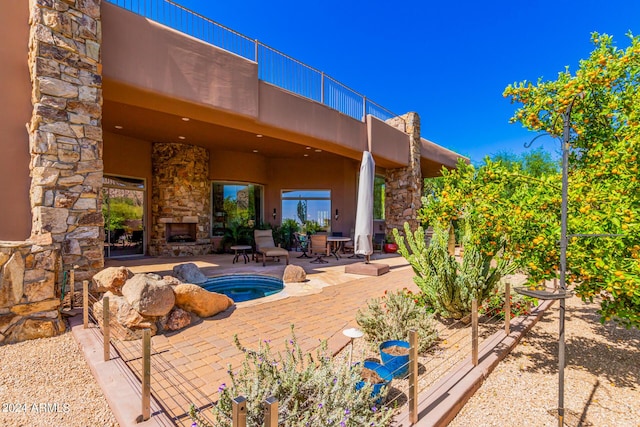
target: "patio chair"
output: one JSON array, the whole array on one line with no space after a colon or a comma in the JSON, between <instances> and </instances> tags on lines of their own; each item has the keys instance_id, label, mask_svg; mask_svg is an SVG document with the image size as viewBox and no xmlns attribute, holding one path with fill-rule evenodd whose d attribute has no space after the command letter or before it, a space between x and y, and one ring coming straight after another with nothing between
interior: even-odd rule
<instances>
[{"instance_id":1,"label":"patio chair","mask_svg":"<svg viewBox=\"0 0 640 427\"><path fill-rule=\"evenodd\" d=\"M329 263L322 257L330 255L330 249L328 243L326 234L315 234L310 236L310 249L309 253L313 256L317 257L313 260L309 262L313 263Z\"/></svg>"},{"instance_id":2,"label":"patio chair","mask_svg":"<svg viewBox=\"0 0 640 427\"><path fill-rule=\"evenodd\" d=\"M296 246L299 247L302 252L302 255L301 255L296 258L309 258L311 257L307 255L309 244L309 239L307 235L296 232L294 235Z\"/></svg>"},{"instance_id":3,"label":"patio chair","mask_svg":"<svg viewBox=\"0 0 640 427\"><path fill-rule=\"evenodd\" d=\"M385 241L386 237L384 233L375 233L373 239L373 245L374 253L377 249L381 255L383 252L383 248Z\"/></svg>"},{"instance_id":4,"label":"patio chair","mask_svg":"<svg viewBox=\"0 0 640 427\"><path fill-rule=\"evenodd\" d=\"M269 230L254 230L254 235L256 254L262 255L262 263L265 267L265 262L267 257L274 258L278 263L281 257L285 257L287 266L289 263L289 252L285 249L275 245L273 238L272 230L268 229Z\"/></svg>"}]
</instances>

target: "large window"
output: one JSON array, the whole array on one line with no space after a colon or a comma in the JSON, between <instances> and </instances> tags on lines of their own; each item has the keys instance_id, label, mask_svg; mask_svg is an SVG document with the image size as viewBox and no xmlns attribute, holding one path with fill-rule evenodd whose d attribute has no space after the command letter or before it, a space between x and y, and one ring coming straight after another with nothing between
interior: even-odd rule
<instances>
[{"instance_id":1,"label":"large window","mask_svg":"<svg viewBox=\"0 0 640 427\"><path fill-rule=\"evenodd\" d=\"M330 190L283 190L281 195L282 201L282 220L291 219L301 224L306 224L311 223L312 226L316 225L321 229L328 231L330 227L331 213L331 194Z\"/></svg>"},{"instance_id":2,"label":"large window","mask_svg":"<svg viewBox=\"0 0 640 427\"><path fill-rule=\"evenodd\" d=\"M213 182L212 189L212 235L219 235L224 234L224 230L228 227L230 223L241 223L244 225L252 226L262 221L262 211L263 189L261 185L241 183L219 182Z\"/></svg>"},{"instance_id":3,"label":"large window","mask_svg":"<svg viewBox=\"0 0 640 427\"><path fill-rule=\"evenodd\" d=\"M374 181L374 220L385 220L385 178L382 176L376 175Z\"/></svg>"}]
</instances>

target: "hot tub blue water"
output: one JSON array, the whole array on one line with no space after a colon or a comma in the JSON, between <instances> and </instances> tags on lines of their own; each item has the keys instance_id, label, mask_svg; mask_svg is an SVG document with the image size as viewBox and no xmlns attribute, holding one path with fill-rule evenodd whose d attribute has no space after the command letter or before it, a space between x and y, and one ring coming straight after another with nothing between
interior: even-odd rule
<instances>
[{"instance_id":1,"label":"hot tub blue water","mask_svg":"<svg viewBox=\"0 0 640 427\"><path fill-rule=\"evenodd\" d=\"M209 291L225 294L231 298L236 302L242 302L264 297L280 292L283 288L283 283L281 279L263 275L247 275L249 274L237 275L229 275L212 277L200 286Z\"/></svg>"}]
</instances>

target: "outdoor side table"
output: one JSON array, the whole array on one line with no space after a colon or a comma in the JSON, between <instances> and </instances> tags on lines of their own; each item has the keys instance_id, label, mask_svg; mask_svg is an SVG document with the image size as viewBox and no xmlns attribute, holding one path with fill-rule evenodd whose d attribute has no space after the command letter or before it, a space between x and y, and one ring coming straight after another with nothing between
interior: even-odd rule
<instances>
[{"instance_id":1,"label":"outdoor side table","mask_svg":"<svg viewBox=\"0 0 640 427\"><path fill-rule=\"evenodd\" d=\"M244 263L246 264L248 260L248 257L246 251L252 249L252 246L246 245L235 245L230 247L231 250L234 250L235 255L233 261L234 265L238 260L238 259L241 254L244 258Z\"/></svg>"}]
</instances>

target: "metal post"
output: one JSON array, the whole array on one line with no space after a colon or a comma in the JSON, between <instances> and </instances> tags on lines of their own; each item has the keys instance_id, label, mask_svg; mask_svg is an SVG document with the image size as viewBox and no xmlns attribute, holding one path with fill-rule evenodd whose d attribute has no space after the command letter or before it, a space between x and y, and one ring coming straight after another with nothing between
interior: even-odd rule
<instances>
[{"instance_id":1,"label":"metal post","mask_svg":"<svg viewBox=\"0 0 640 427\"><path fill-rule=\"evenodd\" d=\"M278 401L275 397L271 396L266 399L263 403L264 411L264 427L278 427Z\"/></svg>"},{"instance_id":2,"label":"metal post","mask_svg":"<svg viewBox=\"0 0 640 427\"><path fill-rule=\"evenodd\" d=\"M409 330L409 337L410 348L409 353L409 419L412 424L418 423L418 341L417 332L414 330Z\"/></svg>"},{"instance_id":3,"label":"metal post","mask_svg":"<svg viewBox=\"0 0 640 427\"><path fill-rule=\"evenodd\" d=\"M321 103L324 104L324 94L325 80L325 76L324 72L321 72Z\"/></svg>"},{"instance_id":4,"label":"metal post","mask_svg":"<svg viewBox=\"0 0 640 427\"><path fill-rule=\"evenodd\" d=\"M89 306L88 308L89 303L88 292L88 281L84 279L83 284L83 328L86 329L88 328L88 312Z\"/></svg>"},{"instance_id":5,"label":"metal post","mask_svg":"<svg viewBox=\"0 0 640 427\"><path fill-rule=\"evenodd\" d=\"M110 314L109 297L105 296L103 299L103 355L104 361L108 361L110 358Z\"/></svg>"},{"instance_id":6,"label":"metal post","mask_svg":"<svg viewBox=\"0 0 640 427\"><path fill-rule=\"evenodd\" d=\"M255 60L255 62L258 63L258 57L259 47L259 43L257 39L254 40L255 50L254 54Z\"/></svg>"},{"instance_id":7,"label":"metal post","mask_svg":"<svg viewBox=\"0 0 640 427\"><path fill-rule=\"evenodd\" d=\"M246 398L242 396L238 396L232 400L232 427L246 427L247 412L246 405Z\"/></svg>"},{"instance_id":8,"label":"metal post","mask_svg":"<svg viewBox=\"0 0 640 427\"><path fill-rule=\"evenodd\" d=\"M363 112L362 121L365 122L366 122L366 108L367 100L366 96L363 96Z\"/></svg>"},{"instance_id":9,"label":"metal post","mask_svg":"<svg viewBox=\"0 0 640 427\"><path fill-rule=\"evenodd\" d=\"M478 365L478 306L477 301L475 298L472 302L472 314L471 312L472 320L472 363L474 367Z\"/></svg>"},{"instance_id":10,"label":"metal post","mask_svg":"<svg viewBox=\"0 0 640 427\"><path fill-rule=\"evenodd\" d=\"M576 98L574 98L568 106L563 118L562 164L562 194L561 217L560 256L560 288L563 293L566 289L566 253L568 244L567 231L568 181L568 165L571 109ZM564 425L564 377L565 355L565 299L561 298L559 303L560 307L559 320L559 382L558 405L558 425L561 427Z\"/></svg>"},{"instance_id":11,"label":"metal post","mask_svg":"<svg viewBox=\"0 0 640 427\"><path fill-rule=\"evenodd\" d=\"M73 310L74 306L74 302L75 282L75 271L76 270L72 269L69 272L69 290L68 290L70 301L70 309Z\"/></svg>"},{"instance_id":12,"label":"metal post","mask_svg":"<svg viewBox=\"0 0 640 427\"><path fill-rule=\"evenodd\" d=\"M150 357L151 351L151 333L150 329L143 329L143 348L142 391L142 420L145 421L150 418L150 393L151 371L150 367L151 365Z\"/></svg>"},{"instance_id":13,"label":"metal post","mask_svg":"<svg viewBox=\"0 0 640 427\"><path fill-rule=\"evenodd\" d=\"M510 333L511 310L511 300L510 296L511 294L510 283L506 281L505 286L505 302L504 306L505 320L505 335L509 335Z\"/></svg>"}]
</instances>

